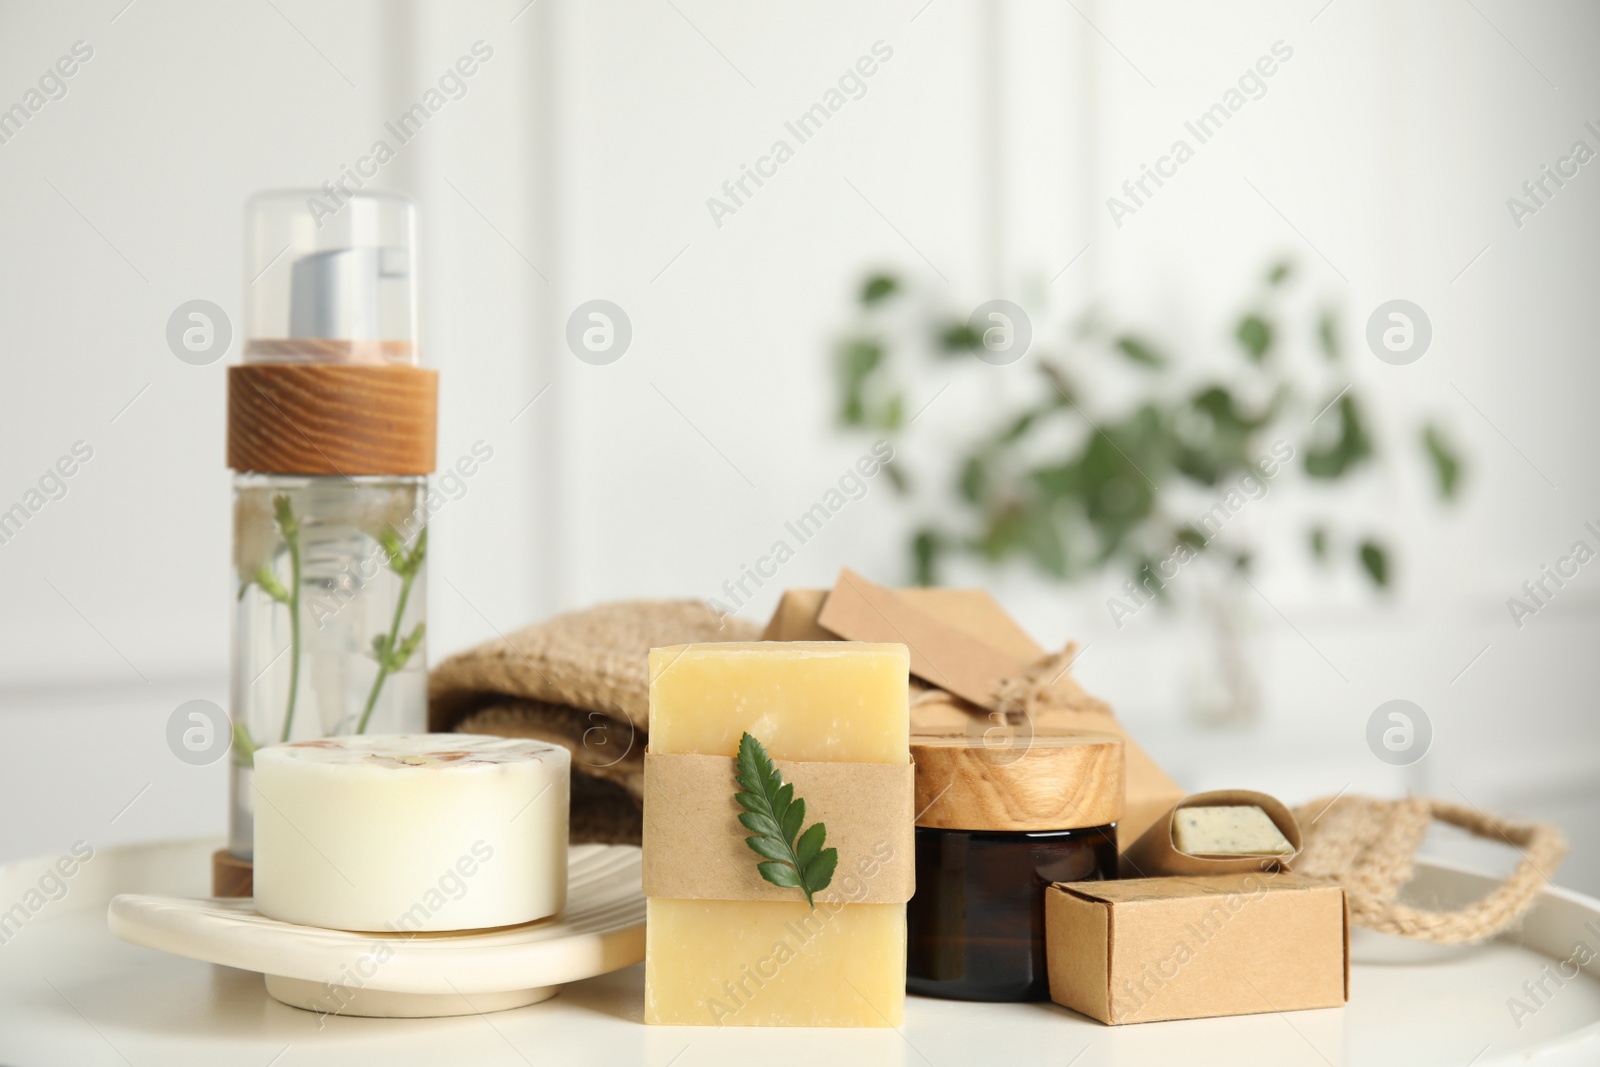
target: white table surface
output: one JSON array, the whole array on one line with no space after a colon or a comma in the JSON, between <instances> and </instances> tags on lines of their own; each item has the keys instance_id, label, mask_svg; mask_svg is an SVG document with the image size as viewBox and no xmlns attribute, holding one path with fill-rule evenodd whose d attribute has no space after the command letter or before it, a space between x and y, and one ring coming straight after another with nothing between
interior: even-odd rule
<instances>
[{"instance_id":1,"label":"white table surface","mask_svg":"<svg viewBox=\"0 0 1600 1067\"><path fill-rule=\"evenodd\" d=\"M1352 998L1346 1008L1109 1028L1050 1004L974 1004L909 997L904 1028L897 1030L774 1030L648 1027L642 1024L642 966L569 986L552 1001L503 1013L439 1020L324 1019L270 1000L259 975L161 954L116 941L105 928L104 907L114 892L204 893L210 840L102 849L72 880L66 897L46 905L19 934L0 947L0 1063L7 1067L143 1065L480 1064L646 1064L669 1067L722 1064L932 1065L984 1063L1100 1064L1386 1064L1453 1067L1532 1062L1538 1064L1600 1064L1600 960L1560 988L1519 1029L1505 1004L1554 959L1502 940L1470 949L1444 949L1358 932L1353 941ZM1551 889L1524 927L1523 940L1566 954L1588 920L1600 920L1600 901ZM1474 892L1481 883L1442 868L1428 868L1418 882L1424 894L1448 896ZM41 862L0 866L0 901L7 905L44 870Z\"/></svg>"}]
</instances>

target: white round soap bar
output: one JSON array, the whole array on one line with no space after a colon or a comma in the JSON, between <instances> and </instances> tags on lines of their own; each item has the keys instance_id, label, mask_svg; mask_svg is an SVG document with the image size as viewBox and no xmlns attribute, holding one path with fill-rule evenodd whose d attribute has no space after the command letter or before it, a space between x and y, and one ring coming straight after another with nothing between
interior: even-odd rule
<instances>
[{"instance_id":1,"label":"white round soap bar","mask_svg":"<svg viewBox=\"0 0 1600 1067\"><path fill-rule=\"evenodd\" d=\"M537 741L474 735L434 734L345 736L263 747L254 754L254 887L256 910L268 917L297 924L345 930L406 933L467 930L522 924L561 912L566 894L570 756L564 747Z\"/></svg>"}]
</instances>

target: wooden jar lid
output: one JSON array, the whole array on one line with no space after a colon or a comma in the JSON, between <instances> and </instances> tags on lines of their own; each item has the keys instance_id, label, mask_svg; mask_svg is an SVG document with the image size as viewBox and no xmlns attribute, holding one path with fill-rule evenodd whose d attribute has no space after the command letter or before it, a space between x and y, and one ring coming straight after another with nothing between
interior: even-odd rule
<instances>
[{"instance_id":1,"label":"wooden jar lid","mask_svg":"<svg viewBox=\"0 0 1600 1067\"><path fill-rule=\"evenodd\" d=\"M968 735L912 736L911 751L915 768L915 801L918 827L988 831L1043 831L1098 827L1116 822L1123 816L1123 741L1115 735L1040 728L1031 733L1012 729L1003 740Z\"/></svg>"},{"instance_id":2,"label":"wooden jar lid","mask_svg":"<svg viewBox=\"0 0 1600 1067\"><path fill-rule=\"evenodd\" d=\"M236 471L314 475L425 475L435 470L437 393L437 372L406 364L281 362L240 364L229 368L227 465Z\"/></svg>"}]
</instances>

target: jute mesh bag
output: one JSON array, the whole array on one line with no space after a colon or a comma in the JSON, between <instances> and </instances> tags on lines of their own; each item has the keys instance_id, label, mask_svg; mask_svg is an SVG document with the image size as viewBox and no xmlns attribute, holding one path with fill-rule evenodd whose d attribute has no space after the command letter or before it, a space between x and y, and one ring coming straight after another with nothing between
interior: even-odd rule
<instances>
[{"instance_id":1,"label":"jute mesh bag","mask_svg":"<svg viewBox=\"0 0 1600 1067\"><path fill-rule=\"evenodd\" d=\"M611 603L558 616L445 659L431 673L429 683L429 729L436 732L462 732L537 739L566 746L572 754L571 841L576 842L640 843L644 751L648 734L648 649L676 644L757 640L760 628L741 620L721 618L701 601L639 601Z\"/></svg>"},{"instance_id":2,"label":"jute mesh bag","mask_svg":"<svg viewBox=\"0 0 1600 1067\"><path fill-rule=\"evenodd\" d=\"M1345 888L1352 925L1441 944L1465 944L1485 940L1513 926L1527 912L1568 853L1566 839L1556 826L1497 817L1473 806L1420 797L1391 800L1341 794L1315 800L1293 811L1306 843L1293 865L1297 874L1338 882ZM1466 830L1477 837L1506 844L1519 853L1517 866L1482 898L1450 908L1423 907L1403 899L1429 827L1435 820Z\"/></svg>"}]
</instances>

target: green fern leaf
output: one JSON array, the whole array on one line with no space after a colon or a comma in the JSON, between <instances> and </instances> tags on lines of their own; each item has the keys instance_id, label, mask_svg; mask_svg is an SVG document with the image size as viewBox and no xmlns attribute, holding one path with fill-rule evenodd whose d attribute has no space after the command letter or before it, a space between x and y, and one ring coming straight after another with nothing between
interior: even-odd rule
<instances>
[{"instance_id":1,"label":"green fern leaf","mask_svg":"<svg viewBox=\"0 0 1600 1067\"><path fill-rule=\"evenodd\" d=\"M753 834L745 839L747 846L765 861L756 864L762 879L781 888L800 888L810 906L815 907L814 894L829 886L838 861L837 849L823 847L827 833L823 822L814 823L801 834L806 808L804 800L795 797L793 784L785 784L778 769L757 739L747 732L741 736L734 777L740 789L734 799L744 811L738 816L740 823Z\"/></svg>"}]
</instances>

